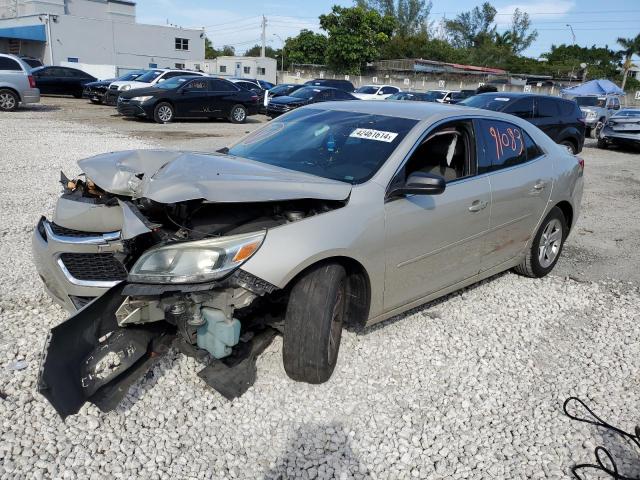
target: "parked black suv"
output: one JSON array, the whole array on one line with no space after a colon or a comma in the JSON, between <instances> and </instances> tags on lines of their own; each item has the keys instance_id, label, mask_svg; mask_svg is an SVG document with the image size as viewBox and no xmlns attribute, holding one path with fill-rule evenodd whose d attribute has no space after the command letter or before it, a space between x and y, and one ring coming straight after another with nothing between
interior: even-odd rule
<instances>
[{"instance_id":1,"label":"parked black suv","mask_svg":"<svg viewBox=\"0 0 640 480\"><path fill-rule=\"evenodd\" d=\"M355 87L351 82L346 80L332 79L316 79L305 82L305 85L312 86L317 86L330 87L345 91L351 93L355 91Z\"/></svg>"},{"instance_id":2,"label":"parked black suv","mask_svg":"<svg viewBox=\"0 0 640 480\"><path fill-rule=\"evenodd\" d=\"M458 104L461 105L508 113L524 119L535 125L543 131L557 143L563 145L574 154L579 153L583 147L585 135L585 126L582 112L575 101L550 96L521 93L497 92L499 93L484 93L467 98Z\"/></svg>"},{"instance_id":3,"label":"parked black suv","mask_svg":"<svg viewBox=\"0 0 640 480\"><path fill-rule=\"evenodd\" d=\"M84 87L87 83L94 82L98 79L83 71L72 68L56 66L44 66L35 68L31 71L36 83L36 87L39 88L41 94L71 95L77 98L82 98Z\"/></svg>"},{"instance_id":4,"label":"parked black suv","mask_svg":"<svg viewBox=\"0 0 640 480\"><path fill-rule=\"evenodd\" d=\"M226 118L233 123L244 123L248 115L258 114L258 94L241 88L226 79L203 76L179 76L146 88L133 89L121 93L118 98L117 109L121 115L131 117L140 117L152 119L159 123L168 123L177 118Z\"/></svg>"}]
</instances>

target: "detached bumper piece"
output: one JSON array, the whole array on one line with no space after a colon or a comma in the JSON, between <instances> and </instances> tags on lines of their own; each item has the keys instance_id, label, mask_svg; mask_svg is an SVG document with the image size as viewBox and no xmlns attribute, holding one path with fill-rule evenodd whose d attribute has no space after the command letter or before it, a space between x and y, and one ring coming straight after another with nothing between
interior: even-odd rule
<instances>
[{"instance_id":1,"label":"detached bumper piece","mask_svg":"<svg viewBox=\"0 0 640 480\"><path fill-rule=\"evenodd\" d=\"M141 327L120 328L117 324L115 312L123 301L122 292L124 285L119 283L66 321L52 329L47 339L39 372L38 390L52 405L63 419L78 412L87 400L106 412L115 408L125 395L132 384L144 375L161 354L166 352L174 337L171 327L163 321Z\"/></svg>"}]
</instances>

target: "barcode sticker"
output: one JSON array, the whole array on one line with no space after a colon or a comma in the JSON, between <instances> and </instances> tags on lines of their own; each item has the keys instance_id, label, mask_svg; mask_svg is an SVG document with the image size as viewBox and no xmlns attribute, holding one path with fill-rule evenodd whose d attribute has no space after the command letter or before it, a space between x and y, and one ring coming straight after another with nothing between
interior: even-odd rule
<instances>
[{"instance_id":1,"label":"barcode sticker","mask_svg":"<svg viewBox=\"0 0 640 480\"><path fill-rule=\"evenodd\" d=\"M398 134L393 132L382 131L371 129L361 128L357 128L349 135L350 137L380 141L390 143L396 138Z\"/></svg>"}]
</instances>

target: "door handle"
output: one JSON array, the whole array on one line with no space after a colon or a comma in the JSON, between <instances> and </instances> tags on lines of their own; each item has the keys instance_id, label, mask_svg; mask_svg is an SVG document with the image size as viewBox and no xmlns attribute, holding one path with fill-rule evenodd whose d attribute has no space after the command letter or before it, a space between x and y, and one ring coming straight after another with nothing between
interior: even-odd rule
<instances>
[{"instance_id":1,"label":"door handle","mask_svg":"<svg viewBox=\"0 0 640 480\"><path fill-rule=\"evenodd\" d=\"M538 181L534 186L533 188L538 191L539 191L543 190L546 186L546 182L542 181Z\"/></svg>"},{"instance_id":2,"label":"door handle","mask_svg":"<svg viewBox=\"0 0 640 480\"><path fill-rule=\"evenodd\" d=\"M479 200L475 200L467 209L471 212L478 212L484 209L488 204L488 202Z\"/></svg>"}]
</instances>

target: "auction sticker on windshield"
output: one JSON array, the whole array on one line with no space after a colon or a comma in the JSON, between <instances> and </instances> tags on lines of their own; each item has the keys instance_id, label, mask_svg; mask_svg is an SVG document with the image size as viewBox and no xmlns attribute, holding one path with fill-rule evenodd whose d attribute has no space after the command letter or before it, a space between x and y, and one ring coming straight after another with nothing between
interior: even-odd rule
<instances>
[{"instance_id":1,"label":"auction sticker on windshield","mask_svg":"<svg viewBox=\"0 0 640 480\"><path fill-rule=\"evenodd\" d=\"M348 136L355 138L367 139L385 142L390 143L397 137L398 133L362 128L357 128Z\"/></svg>"}]
</instances>

